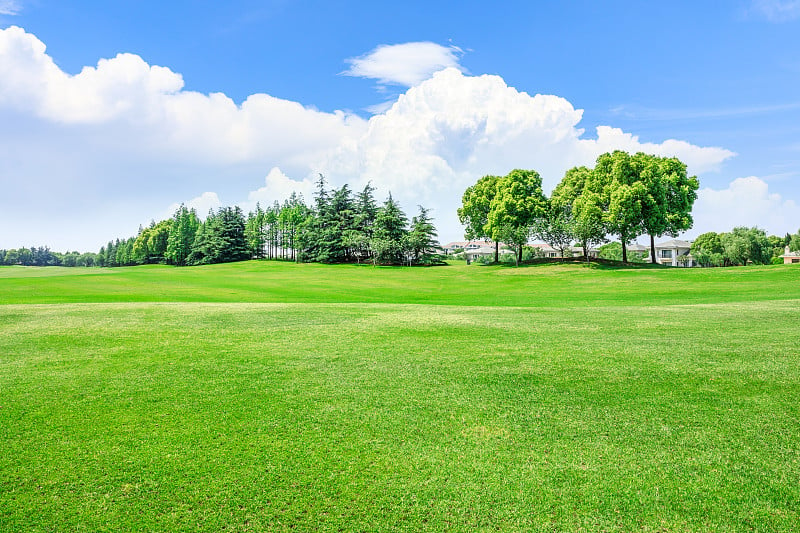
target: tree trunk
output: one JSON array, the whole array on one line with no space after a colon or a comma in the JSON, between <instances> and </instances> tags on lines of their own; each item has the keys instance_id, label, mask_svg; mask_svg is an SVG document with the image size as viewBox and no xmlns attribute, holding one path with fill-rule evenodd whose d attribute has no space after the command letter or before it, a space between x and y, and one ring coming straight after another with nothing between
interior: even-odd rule
<instances>
[{"instance_id":1,"label":"tree trunk","mask_svg":"<svg viewBox=\"0 0 800 533\"><path fill-rule=\"evenodd\" d=\"M497 263L499 262L499 242L495 242L495 247L494 262Z\"/></svg>"},{"instance_id":2,"label":"tree trunk","mask_svg":"<svg viewBox=\"0 0 800 533\"><path fill-rule=\"evenodd\" d=\"M586 259L587 264L589 263L589 259L588 242L589 241L585 240L583 242L582 240L582 245L584 257L585 261Z\"/></svg>"},{"instance_id":3,"label":"tree trunk","mask_svg":"<svg viewBox=\"0 0 800 533\"><path fill-rule=\"evenodd\" d=\"M517 256L517 267L521 261L522 262L523 249L523 245L519 245Z\"/></svg>"},{"instance_id":4,"label":"tree trunk","mask_svg":"<svg viewBox=\"0 0 800 533\"><path fill-rule=\"evenodd\" d=\"M651 233L650 237L651 251L651 261L654 265L656 262L656 258L654 241L654 237Z\"/></svg>"},{"instance_id":5,"label":"tree trunk","mask_svg":"<svg viewBox=\"0 0 800 533\"><path fill-rule=\"evenodd\" d=\"M624 238L621 239L622 245L622 259L623 263L627 263L627 250L626 243Z\"/></svg>"}]
</instances>

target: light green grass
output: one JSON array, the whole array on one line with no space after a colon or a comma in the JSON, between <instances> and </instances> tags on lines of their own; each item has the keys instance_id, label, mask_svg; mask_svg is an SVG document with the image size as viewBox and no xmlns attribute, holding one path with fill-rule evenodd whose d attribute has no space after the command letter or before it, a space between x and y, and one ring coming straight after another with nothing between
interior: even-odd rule
<instances>
[{"instance_id":1,"label":"light green grass","mask_svg":"<svg viewBox=\"0 0 800 533\"><path fill-rule=\"evenodd\" d=\"M464 267L386 269L365 267L250 263L186 269L148 267L31 278L28 270L0 271L0 356L0 531L354 530L689 531L792 531L800 521L800 269L788 267L685 271L669 269L622 270L563 265L522 268Z\"/></svg>"}]
</instances>

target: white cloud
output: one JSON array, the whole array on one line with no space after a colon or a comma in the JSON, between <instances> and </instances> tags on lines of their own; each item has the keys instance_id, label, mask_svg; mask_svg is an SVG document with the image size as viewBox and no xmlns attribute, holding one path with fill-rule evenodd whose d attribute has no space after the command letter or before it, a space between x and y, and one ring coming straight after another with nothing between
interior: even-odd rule
<instances>
[{"instance_id":1,"label":"white cloud","mask_svg":"<svg viewBox=\"0 0 800 533\"><path fill-rule=\"evenodd\" d=\"M356 116L340 112L325 113L304 107L300 104L263 94L251 95L240 107L222 93L203 94L183 90L183 77L164 67L151 66L134 54L119 54L114 59L101 59L95 67L85 67L79 74L72 76L62 71L47 54L45 44L22 29L13 26L0 32L0 106L27 111L45 120L72 125L102 125L111 138L106 137L105 143L129 144L135 136L136 149L170 158L185 157L209 164L232 164L249 161L260 161L266 166L270 163L306 165L308 160L317 158L336 140L353 132L357 134L365 122Z\"/></svg>"},{"instance_id":2,"label":"white cloud","mask_svg":"<svg viewBox=\"0 0 800 533\"><path fill-rule=\"evenodd\" d=\"M306 178L302 180L294 180L290 178L277 167L273 167L265 178L265 186L249 193L246 201L239 204L245 212L254 210L258 202L263 207L267 207L272 205L276 201L281 203L290 197L293 192L302 195L307 204L311 201L312 195L315 187L314 180L310 178Z\"/></svg>"},{"instance_id":3,"label":"white cloud","mask_svg":"<svg viewBox=\"0 0 800 533\"><path fill-rule=\"evenodd\" d=\"M432 209L442 240L456 239L464 233L455 215L464 189L485 174L505 174L515 167L539 170L548 192L571 166L593 163L599 153L615 149L679 156L694 174L713 170L734 154L724 149L700 147L676 140L648 144L618 129L600 126L595 139L587 139L579 125L583 113L564 98L551 95L530 95L508 86L500 76L468 76L453 66L433 73L412 69L387 70L383 79L377 70L365 70L382 79L416 83L385 110L367 120L343 112L325 113L265 94L252 95L239 106L221 92L208 95L184 90L182 76L165 67L150 66L137 56L124 53L70 76L55 65L41 40L17 27L0 30L0 178L4 192L0 199L0 228L24 226L15 237L42 243L53 233L53 219L82 228L95 224L97 233L83 236L86 241L99 243L125 235L107 233L113 229L98 216L125 216L125 227L136 227L163 206L203 191L211 191L189 201L204 216L210 207L220 208L220 195L245 208L280 201L296 190L310 200L317 171L323 173L334 187L347 182L356 191L371 179L381 200L391 191L411 215L419 203ZM36 205L54 218L32 217L27 205ZM12 243L0 233L0 247L16 247L27 243ZM253 182L271 168L261 188ZM428 61L428 70L442 65Z\"/></svg>"},{"instance_id":4,"label":"white cloud","mask_svg":"<svg viewBox=\"0 0 800 533\"><path fill-rule=\"evenodd\" d=\"M366 132L356 141L340 145L337 151L322 167L341 180L347 177L356 188L371 179L384 195L389 189L406 209L413 210L418 202L433 209L442 235L457 237L463 233L455 214L464 189L485 174L505 174L514 168L533 168L541 173L546 191L552 189L568 168L577 165L592 165L599 154L616 149L677 156L687 163L690 173L701 173L716 169L721 162L733 156L732 152L723 149L698 147L682 141L669 140L660 144L640 142L637 137L609 127L598 127L598 139L583 139L583 130L578 127L583 114L563 98L550 95L529 95L509 86L498 76L467 76L455 69L446 69L402 94L389 110L370 119Z\"/></svg>"},{"instance_id":5,"label":"white cloud","mask_svg":"<svg viewBox=\"0 0 800 533\"><path fill-rule=\"evenodd\" d=\"M660 143L642 143L637 136L624 132L620 129L607 126L598 126L597 131L597 141L585 141L589 148L590 153L597 154L615 150L624 150L632 152L640 151L661 156L676 157L687 164L688 170L691 174L699 174L718 170L721 163L736 155L734 152L718 147L700 147L684 141L669 139Z\"/></svg>"},{"instance_id":6,"label":"white cloud","mask_svg":"<svg viewBox=\"0 0 800 533\"><path fill-rule=\"evenodd\" d=\"M796 231L798 224L798 214L800 208L794 200L782 198L780 194L770 192L768 183L758 177L751 176L733 180L727 188L719 190L704 188L698 191L698 196L693 212L695 222L693 230L695 234L711 231L726 232L737 226L757 226L772 234L782 235L788 232Z\"/></svg>"},{"instance_id":7,"label":"white cloud","mask_svg":"<svg viewBox=\"0 0 800 533\"><path fill-rule=\"evenodd\" d=\"M0 0L0 15L9 15L13 16L18 14L21 10L21 6L17 1L13 0Z\"/></svg>"},{"instance_id":8,"label":"white cloud","mask_svg":"<svg viewBox=\"0 0 800 533\"><path fill-rule=\"evenodd\" d=\"M217 193L213 192L205 192L200 195L183 203L189 209L194 209L201 219L205 219L210 210L217 210L223 206ZM167 208L161 218L164 219L172 217L176 211L181 205L175 202Z\"/></svg>"},{"instance_id":9,"label":"white cloud","mask_svg":"<svg viewBox=\"0 0 800 533\"><path fill-rule=\"evenodd\" d=\"M446 68L464 69L458 63L463 52L460 48L453 46L444 46L431 42L411 42L394 45L380 45L365 55L347 60L351 67L343 73L350 76L369 78L378 80L382 84L392 84L411 87L429 78L436 72Z\"/></svg>"},{"instance_id":10,"label":"white cloud","mask_svg":"<svg viewBox=\"0 0 800 533\"><path fill-rule=\"evenodd\" d=\"M800 0L753 0L752 7L752 11L759 16L766 18L769 22L786 22L800 18Z\"/></svg>"}]
</instances>

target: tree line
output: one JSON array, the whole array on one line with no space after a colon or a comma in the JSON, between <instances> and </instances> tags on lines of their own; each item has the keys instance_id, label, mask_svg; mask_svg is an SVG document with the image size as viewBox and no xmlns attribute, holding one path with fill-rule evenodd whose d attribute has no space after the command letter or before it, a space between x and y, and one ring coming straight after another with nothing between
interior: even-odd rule
<instances>
[{"instance_id":1,"label":"tree line","mask_svg":"<svg viewBox=\"0 0 800 533\"><path fill-rule=\"evenodd\" d=\"M787 245L791 251L800 251L800 228L795 235L787 234L783 237L771 235L767 236L765 231L758 228L736 227L730 232L719 233L713 232L707 232L700 235L692 242L691 254L700 265L705 267L722 266L738 266L750 263L757 264L781 264L784 260L779 256L784 255Z\"/></svg>"},{"instance_id":2,"label":"tree line","mask_svg":"<svg viewBox=\"0 0 800 533\"><path fill-rule=\"evenodd\" d=\"M246 214L237 206L211 210L205 220L201 220L194 209L181 205L170 219L153 222L134 237L110 241L95 254L79 254L73 262L73 254L45 254L36 250L32 254L27 249L4 251L0 263L32 265L97 266L111 267L158 263L182 266L229 262L251 259L278 259L309 262L395 264L435 264L441 262L438 252L437 232L428 209L419 206L418 214L410 219L390 194L380 206L374 196L375 189L369 182L360 193L354 194L347 184L339 188L330 188L321 174L317 183L312 206L305 205L302 195L294 193L285 201L263 209L258 203L256 209Z\"/></svg>"},{"instance_id":3,"label":"tree line","mask_svg":"<svg viewBox=\"0 0 800 533\"><path fill-rule=\"evenodd\" d=\"M468 239L483 239L506 243L515 249L517 260L522 260L522 248L532 236L563 252L576 240L582 247L585 255L592 246L605 242L609 235L617 236L622 245L622 261L628 262L626 245L641 235L649 235L651 242L651 259L655 262L654 238L664 235L676 236L692 226L691 210L700 184L695 176L687 176L686 165L676 158L669 158L639 153L632 155L622 151L600 154L593 169L583 166L570 168L548 198L543 194L541 177L535 170L514 170L505 176L485 176L464 192L458 213ZM500 250L496 244L495 261Z\"/></svg>"}]
</instances>

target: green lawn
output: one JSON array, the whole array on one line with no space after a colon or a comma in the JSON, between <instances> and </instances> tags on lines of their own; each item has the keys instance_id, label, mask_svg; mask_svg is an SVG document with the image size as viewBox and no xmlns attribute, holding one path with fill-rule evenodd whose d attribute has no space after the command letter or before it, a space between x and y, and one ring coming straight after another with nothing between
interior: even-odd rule
<instances>
[{"instance_id":1,"label":"green lawn","mask_svg":"<svg viewBox=\"0 0 800 533\"><path fill-rule=\"evenodd\" d=\"M0 267L0 531L254 531L493 530L550 531L793 531L800 521L800 268L787 266L722 269L619 268L545 264L521 268L454 265L434 268L383 268L250 262L194 268L46 269Z\"/></svg>"}]
</instances>

